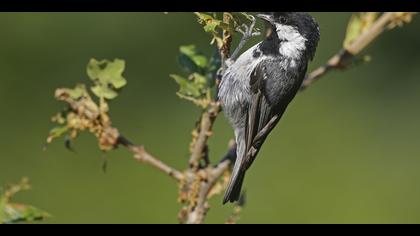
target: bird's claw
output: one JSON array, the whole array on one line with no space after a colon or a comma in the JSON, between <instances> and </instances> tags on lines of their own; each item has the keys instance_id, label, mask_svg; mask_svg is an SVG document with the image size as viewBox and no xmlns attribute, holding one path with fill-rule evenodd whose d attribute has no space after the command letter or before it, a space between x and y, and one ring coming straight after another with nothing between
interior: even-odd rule
<instances>
[{"instance_id":1,"label":"bird's claw","mask_svg":"<svg viewBox=\"0 0 420 236\"><path fill-rule=\"evenodd\" d=\"M251 21L251 23L249 27L247 24L243 24L235 29L235 30L243 35L243 39L248 39L252 37L253 36L258 36L259 34L259 32L253 32L254 26L255 28L256 19L254 16L250 15Z\"/></svg>"},{"instance_id":2,"label":"bird's claw","mask_svg":"<svg viewBox=\"0 0 420 236\"><path fill-rule=\"evenodd\" d=\"M238 32L242 34L242 39L240 40L239 44L232 54L228 61L227 61L223 64L227 67L229 67L235 61L237 56L238 56L240 51L245 44L251 37L260 35L260 32L256 31L257 32L253 32L255 24L256 24L256 19L254 16L250 16L251 23L249 26L245 24L243 24L235 29Z\"/></svg>"}]
</instances>

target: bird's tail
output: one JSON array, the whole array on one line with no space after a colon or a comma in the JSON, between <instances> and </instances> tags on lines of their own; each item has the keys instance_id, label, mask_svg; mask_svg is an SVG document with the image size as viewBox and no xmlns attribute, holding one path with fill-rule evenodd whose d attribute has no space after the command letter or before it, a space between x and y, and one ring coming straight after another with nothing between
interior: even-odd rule
<instances>
[{"instance_id":1,"label":"bird's tail","mask_svg":"<svg viewBox=\"0 0 420 236\"><path fill-rule=\"evenodd\" d=\"M223 200L223 204L227 203L228 202L233 202L238 201L241 193L241 190L243 182L245 175L245 170L238 169L237 171L236 169L236 174L234 171L228 186ZM235 166L236 168L236 163Z\"/></svg>"},{"instance_id":2,"label":"bird's tail","mask_svg":"<svg viewBox=\"0 0 420 236\"><path fill-rule=\"evenodd\" d=\"M237 142L237 156L234 167L232 171L232 175L226 191L224 196L223 203L224 204L228 202L233 202L238 201L241 193L241 190L245 175L246 170L247 169L242 166L242 159L244 158L245 152L245 147L244 142L241 141Z\"/></svg>"}]
</instances>

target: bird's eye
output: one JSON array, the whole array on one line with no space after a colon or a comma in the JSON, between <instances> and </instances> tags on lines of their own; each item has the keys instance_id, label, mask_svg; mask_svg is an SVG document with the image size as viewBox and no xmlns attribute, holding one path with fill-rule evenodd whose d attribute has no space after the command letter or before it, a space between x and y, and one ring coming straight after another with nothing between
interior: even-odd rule
<instances>
[{"instance_id":1,"label":"bird's eye","mask_svg":"<svg viewBox=\"0 0 420 236\"><path fill-rule=\"evenodd\" d=\"M279 20L281 24L286 24L287 22L287 21L286 17L282 16L280 16Z\"/></svg>"}]
</instances>

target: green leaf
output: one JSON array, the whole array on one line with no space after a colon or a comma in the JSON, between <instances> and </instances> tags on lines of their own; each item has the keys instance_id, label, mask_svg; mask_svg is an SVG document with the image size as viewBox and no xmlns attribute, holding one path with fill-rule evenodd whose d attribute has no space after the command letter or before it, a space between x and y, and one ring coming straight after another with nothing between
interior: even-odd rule
<instances>
[{"instance_id":1,"label":"green leaf","mask_svg":"<svg viewBox=\"0 0 420 236\"><path fill-rule=\"evenodd\" d=\"M220 27L221 21L219 20L211 19L213 20L209 20L203 27L204 31L207 32L216 32L216 29L219 25Z\"/></svg>"},{"instance_id":2,"label":"green leaf","mask_svg":"<svg viewBox=\"0 0 420 236\"><path fill-rule=\"evenodd\" d=\"M195 14L197 15L199 23L203 25L203 28L205 32L213 33L214 34L218 34L218 32L216 30L219 28L223 30L228 30L226 31L234 32L234 27L231 25L225 23L220 19L216 19L217 15L218 14L214 14L214 16L210 16L210 15L204 13L196 12Z\"/></svg>"},{"instance_id":3,"label":"green leaf","mask_svg":"<svg viewBox=\"0 0 420 236\"><path fill-rule=\"evenodd\" d=\"M115 91L106 86L98 85L97 86L93 86L91 89L94 94L98 97L102 97L106 99L113 99L117 97L118 95L119 94Z\"/></svg>"},{"instance_id":4,"label":"green leaf","mask_svg":"<svg viewBox=\"0 0 420 236\"><path fill-rule=\"evenodd\" d=\"M201 95L200 89L199 86L198 86L191 81L181 76L172 74L170 77L173 78L180 87L179 92L180 93L187 96L198 97Z\"/></svg>"},{"instance_id":5,"label":"green leaf","mask_svg":"<svg viewBox=\"0 0 420 236\"><path fill-rule=\"evenodd\" d=\"M70 129L66 126L57 126L59 127L54 127L54 128L50 130L47 140L47 143L51 143L53 140L54 139L58 138L62 136L68 132L69 130Z\"/></svg>"},{"instance_id":6,"label":"green leaf","mask_svg":"<svg viewBox=\"0 0 420 236\"><path fill-rule=\"evenodd\" d=\"M73 89L68 89L68 92L71 98L76 100L83 96L84 95L86 90L85 89L83 85L83 87L79 86L77 86Z\"/></svg>"},{"instance_id":7,"label":"green leaf","mask_svg":"<svg viewBox=\"0 0 420 236\"><path fill-rule=\"evenodd\" d=\"M197 66L203 68L207 66L207 62L208 62L207 58L201 53L197 50L195 45L185 45L180 47L180 53L186 56L192 60Z\"/></svg>"},{"instance_id":8,"label":"green leaf","mask_svg":"<svg viewBox=\"0 0 420 236\"><path fill-rule=\"evenodd\" d=\"M370 28L375 21L379 15L379 13L377 12L360 12L362 13L353 14L348 24L346 32L346 36L344 41L343 44L344 48L348 47L351 43L363 33L370 29Z\"/></svg>"},{"instance_id":9,"label":"green leaf","mask_svg":"<svg viewBox=\"0 0 420 236\"><path fill-rule=\"evenodd\" d=\"M96 59L91 59L88 64L87 69L87 73L90 79L92 79L97 85L91 88L95 95L109 99L114 99L117 95L116 90L120 89L126 85L127 83L126 79L122 75L125 68L125 60L116 59L112 62L108 60L97 61Z\"/></svg>"},{"instance_id":10,"label":"green leaf","mask_svg":"<svg viewBox=\"0 0 420 236\"><path fill-rule=\"evenodd\" d=\"M216 19L209 15L204 13L198 12L194 13L196 14L198 18L198 22L203 25L203 29L207 32L215 32L216 27L220 24L221 21Z\"/></svg>"},{"instance_id":11,"label":"green leaf","mask_svg":"<svg viewBox=\"0 0 420 236\"><path fill-rule=\"evenodd\" d=\"M206 77L198 73L193 73L192 76L192 81L195 86L200 92L202 94L207 87L208 86L207 79Z\"/></svg>"},{"instance_id":12,"label":"green leaf","mask_svg":"<svg viewBox=\"0 0 420 236\"><path fill-rule=\"evenodd\" d=\"M345 40L344 39L343 45L345 48L351 44L354 40L355 39L359 36L360 32L361 24L361 19L359 15L357 15L353 14L350 20L347 28Z\"/></svg>"},{"instance_id":13,"label":"green leaf","mask_svg":"<svg viewBox=\"0 0 420 236\"><path fill-rule=\"evenodd\" d=\"M207 70L205 74L208 79L208 84L211 86L215 85L214 81L216 77L217 73L217 72L221 66L221 60L220 53L217 51L219 50L215 50L209 61Z\"/></svg>"},{"instance_id":14,"label":"green leaf","mask_svg":"<svg viewBox=\"0 0 420 236\"><path fill-rule=\"evenodd\" d=\"M27 178L23 178L19 184L15 184L7 187L3 194L0 197L0 224L9 223L26 222L36 220L41 220L49 216L49 214L32 206L22 204L10 203L12 196L21 191L28 190L30 186Z\"/></svg>"},{"instance_id":15,"label":"green leaf","mask_svg":"<svg viewBox=\"0 0 420 236\"><path fill-rule=\"evenodd\" d=\"M199 12L194 13L196 14L200 22L203 21L207 21L215 19L211 16L207 14Z\"/></svg>"},{"instance_id":16,"label":"green leaf","mask_svg":"<svg viewBox=\"0 0 420 236\"><path fill-rule=\"evenodd\" d=\"M55 137L58 137L64 134L68 131L68 127L66 126L60 126L62 127L57 127L53 128L50 132L50 136L51 135Z\"/></svg>"},{"instance_id":17,"label":"green leaf","mask_svg":"<svg viewBox=\"0 0 420 236\"><path fill-rule=\"evenodd\" d=\"M2 222L5 223L29 222L31 221L42 220L50 216L48 213L37 208L29 205L17 204L7 204L4 209L4 217Z\"/></svg>"}]
</instances>

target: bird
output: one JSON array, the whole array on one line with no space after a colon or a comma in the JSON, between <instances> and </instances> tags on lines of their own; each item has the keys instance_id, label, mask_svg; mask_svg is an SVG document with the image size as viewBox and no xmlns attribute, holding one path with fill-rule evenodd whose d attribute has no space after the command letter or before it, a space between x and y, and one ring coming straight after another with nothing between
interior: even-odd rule
<instances>
[{"instance_id":1,"label":"bird","mask_svg":"<svg viewBox=\"0 0 420 236\"><path fill-rule=\"evenodd\" d=\"M226 68L222 75L218 90L218 98L221 103L223 111L234 130L236 145L236 158L230 179L223 200L223 204L238 201L246 172L253 162L267 137L280 120L286 109L299 90L307 71L308 63L313 60L320 37L319 25L315 19L307 13L301 12L266 12L255 15L265 22L267 32L264 39L244 52Z\"/></svg>"}]
</instances>

